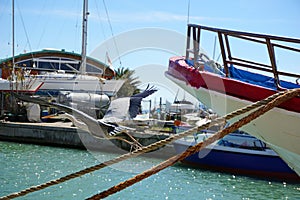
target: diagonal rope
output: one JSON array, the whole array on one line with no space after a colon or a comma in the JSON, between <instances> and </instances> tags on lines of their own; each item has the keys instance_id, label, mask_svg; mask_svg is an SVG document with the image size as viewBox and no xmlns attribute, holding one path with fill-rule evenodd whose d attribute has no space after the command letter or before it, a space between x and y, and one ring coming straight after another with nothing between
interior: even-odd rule
<instances>
[{"instance_id":1,"label":"diagonal rope","mask_svg":"<svg viewBox=\"0 0 300 200\"><path fill-rule=\"evenodd\" d=\"M0 197L0 200L5 199L10 199L26 195L27 194L44 189L51 186L65 182L72 179L76 178L103 168L117 163L125 160L131 158L135 157L144 153L146 153L163 146L177 140L192 134L200 130L208 128L212 126L218 125L228 120L237 116L248 112L273 101L277 98L280 97L288 92L293 93L300 93L300 89L296 90L291 90L278 92L271 96L267 98L252 104L240 109L228 114L223 117L218 118L204 124L200 126L197 126L193 128L179 134L173 135L165 139L149 145L141 148L134 151L104 162L73 173L55 180L51 180L47 182L40 185L33 186L18 192L10 194L6 196Z\"/></svg>"},{"instance_id":2,"label":"diagonal rope","mask_svg":"<svg viewBox=\"0 0 300 200\"><path fill-rule=\"evenodd\" d=\"M178 162L193 154L198 152L202 149L209 145L228 134L250 122L255 119L259 117L273 108L290 99L300 94L300 89L294 89L296 90L291 90L284 93L273 100L272 101L246 116L224 129L219 131L210 137L194 146L190 147L184 152L175 156L174 156L167 160L131 178L112 187L107 190L88 198L89 200L100 199L107 197L110 195L120 191L160 171Z\"/></svg>"},{"instance_id":3,"label":"diagonal rope","mask_svg":"<svg viewBox=\"0 0 300 200\"><path fill-rule=\"evenodd\" d=\"M122 66L122 64L119 50L116 40L115 36L114 35L112 26L109 15L108 10L106 5L105 0L103 0L103 3L105 10L109 25L111 33L113 39L114 45L116 49L119 61L120 66Z\"/></svg>"}]
</instances>

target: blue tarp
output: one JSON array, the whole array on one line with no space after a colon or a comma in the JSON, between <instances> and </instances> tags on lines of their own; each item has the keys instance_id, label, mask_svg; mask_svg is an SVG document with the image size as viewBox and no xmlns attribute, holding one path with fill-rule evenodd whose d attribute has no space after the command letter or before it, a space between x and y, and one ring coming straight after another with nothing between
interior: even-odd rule
<instances>
[{"instance_id":1,"label":"blue tarp","mask_svg":"<svg viewBox=\"0 0 300 200\"><path fill-rule=\"evenodd\" d=\"M232 64L229 68L230 77L241 81L246 82L253 84L258 85L276 90L277 89L276 85L274 81L274 78L259 74L243 70L235 68ZM287 89L300 88L300 85L290 82L284 81L280 81L280 86Z\"/></svg>"},{"instance_id":2,"label":"blue tarp","mask_svg":"<svg viewBox=\"0 0 300 200\"><path fill-rule=\"evenodd\" d=\"M241 81L269 88L275 90L277 90L276 83L275 85L274 78L267 76L251 72L236 68L232 65L229 67L229 71L230 77ZM280 86L284 88L289 89L300 88L300 85L294 83L281 80L280 82ZM212 68L210 65L204 64L204 70L209 72L216 73ZM191 60L186 60L187 64L194 66L194 62ZM223 75L219 73L218 73L216 74ZM224 68L223 71L225 73Z\"/></svg>"}]
</instances>

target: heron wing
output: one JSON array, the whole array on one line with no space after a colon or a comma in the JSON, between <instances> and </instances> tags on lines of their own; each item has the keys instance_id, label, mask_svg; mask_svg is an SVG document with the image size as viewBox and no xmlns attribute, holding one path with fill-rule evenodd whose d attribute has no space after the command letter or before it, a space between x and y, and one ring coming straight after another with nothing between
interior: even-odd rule
<instances>
[{"instance_id":1,"label":"heron wing","mask_svg":"<svg viewBox=\"0 0 300 200\"><path fill-rule=\"evenodd\" d=\"M129 102L130 101L129 97L125 97L123 98L119 98L112 101L107 111L106 112L105 116L102 118L108 121L110 121L110 118L118 120L118 122L121 121L125 120L128 118L128 114Z\"/></svg>"},{"instance_id":2,"label":"heron wing","mask_svg":"<svg viewBox=\"0 0 300 200\"><path fill-rule=\"evenodd\" d=\"M131 98L135 97L136 98L145 98L149 96L158 90L153 86L150 87L149 83L147 87L143 92L142 92L131 96Z\"/></svg>"},{"instance_id":3,"label":"heron wing","mask_svg":"<svg viewBox=\"0 0 300 200\"><path fill-rule=\"evenodd\" d=\"M129 113L130 117L132 118L136 117L139 112L139 107L140 109L142 99L149 96L158 90L153 86L150 87L149 84L147 87L142 93L136 94L130 97Z\"/></svg>"}]
</instances>

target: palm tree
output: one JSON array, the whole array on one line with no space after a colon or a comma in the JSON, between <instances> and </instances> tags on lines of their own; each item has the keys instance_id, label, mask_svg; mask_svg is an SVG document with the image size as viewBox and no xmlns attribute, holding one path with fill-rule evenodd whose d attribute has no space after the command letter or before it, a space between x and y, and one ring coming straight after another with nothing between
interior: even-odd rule
<instances>
[{"instance_id":1,"label":"palm tree","mask_svg":"<svg viewBox=\"0 0 300 200\"><path fill-rule=\"evenodd\" d=\"M117 97L126 97L130 96L134 94L140 93L140 90L137 88L140 83L141 83L138 79L138 77L133 77L134 73L135 73L134 70L131 70L128 68L121 67L116 70L116 76L115 76L117 80L120 79L125 79L125 81L123 85L117 93Z\"/></svg>"}]
</instances>

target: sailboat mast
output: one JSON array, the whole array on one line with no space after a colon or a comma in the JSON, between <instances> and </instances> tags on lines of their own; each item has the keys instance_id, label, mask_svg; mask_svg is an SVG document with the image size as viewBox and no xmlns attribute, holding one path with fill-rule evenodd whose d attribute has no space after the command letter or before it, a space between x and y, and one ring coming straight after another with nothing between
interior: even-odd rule
<instances>
[{"instance_id":1,"label":"sailboat mast","mask_svg":"<svg viewBox=\"0 0 300 200\"><path fill-rule=\"evenodd\" d=\"M81 61L80 72L81 74L85 74L86 72L86 56L87 38L87 21L89 13L88 10L88 0L84 0L83 3L83 13L82 30L82 48L81 57L82 55Z\"/></svg>"},{"instance_id":2,"label":"sailboat mast","mask_svg":"<svg viewBox=\"0 0 300 200\"><path fill-rule=\"evenodd\" d=\"M15 28L14 21L14 0L12 0L12 68L13 66L12 73L12 80L15 81L15 52L14 45L15 39L14 26Z\"/></svg>"}]
</instances>

